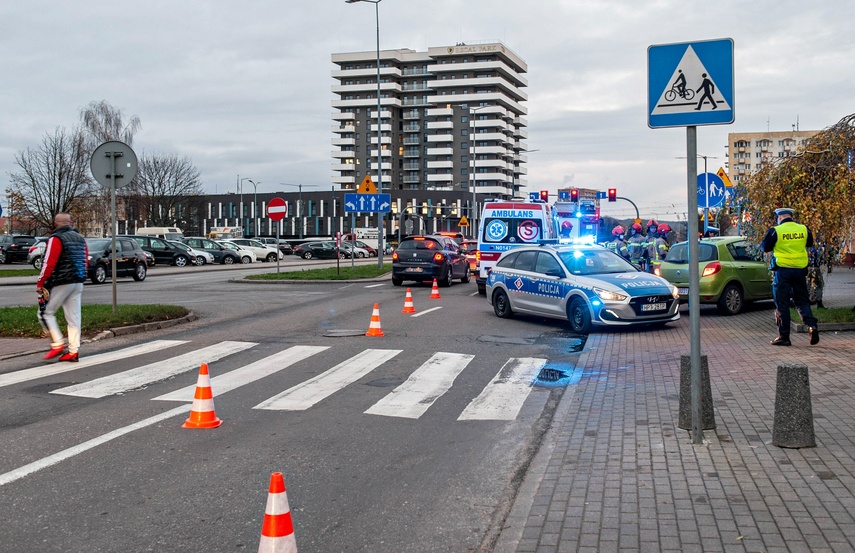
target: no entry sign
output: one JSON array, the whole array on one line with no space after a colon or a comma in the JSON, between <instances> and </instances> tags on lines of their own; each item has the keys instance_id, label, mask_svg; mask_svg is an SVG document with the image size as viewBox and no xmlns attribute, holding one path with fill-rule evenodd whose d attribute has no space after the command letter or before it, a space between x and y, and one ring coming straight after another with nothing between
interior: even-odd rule
<instances>
[{"instance_id":1,"label":"no entry sign","mask_svg":"<svg viewBox=\"0 0 855 553\"><path fill-rule=\"evenodd\" d=\"M276 197L268 202L267 213L269 218L273 221L277 222L283 219L287 214L287 203L282 198Z\"/></svg>"}]
</instances>

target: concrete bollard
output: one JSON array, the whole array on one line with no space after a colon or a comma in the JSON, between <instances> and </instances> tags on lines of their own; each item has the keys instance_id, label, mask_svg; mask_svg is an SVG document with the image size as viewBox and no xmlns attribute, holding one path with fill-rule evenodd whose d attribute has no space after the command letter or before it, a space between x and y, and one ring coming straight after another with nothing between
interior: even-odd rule
<instances>
[{"instance_id":1,"label":"concrete bollard","mask_svg":"<svg viewBox=\"0 0 855 553\"><path fill-rule=\"evenodd\" d=\"M691 355L681 355L679 414L678 427L685 430L692 430L691 380ZM701 361L701 428L707 430L716 428L715 416L713 406L707 356L702 354Z\"/></svg>"},{"instance_id":2,"label":"concrete bollard","mask_svg":"<svg viewBox=\"0 0 855 553\"><path fill-rule=\"evenodd\" d=\"M778 366L773 433L773 445L784 448L816 447L814 431L808 367L800 364L783 364Z\"/></svg>"}]
</instances>

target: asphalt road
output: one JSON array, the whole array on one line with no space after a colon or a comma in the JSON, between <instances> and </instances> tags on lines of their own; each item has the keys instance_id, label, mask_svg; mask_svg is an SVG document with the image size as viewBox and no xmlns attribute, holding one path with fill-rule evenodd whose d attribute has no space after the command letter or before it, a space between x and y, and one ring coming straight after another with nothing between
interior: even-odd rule
<instances>
[{"instance_id":1,"label":"asphalt road","mask_svg":"<svg viewBox=\"0 0 855 553\"><path fill-rule=\"evenodd\" d=\"M69 372L48 374L58 366L31 355L6 361L0 371L0 481L0 551L236 551L257 549L271 471L284 473L300 553L345 551L400 552L463 552L487 549L496 537L518 486L564 388L524 387L494 403L472 401L514 379L513 369L536 372L540 366L572 370L574 338L561 323L532 318L498 319L473 282L440 289L442 299L430 299L431 285L410 284L417 315L402 314L406 287L393 287L389 281L350 283L248 284L230 280L274 265L210 271L154 268L143 283L121 278L117 286L119 303L164 303L185 305L201 317L195 322L162 331L125 336L83 345L79 367L68 363ZM202 362L209 363L219 428L207 430L182 428ZM85 286L84 303L110 303L111 286ZM0 304L13 305L30 287L2 286ZM365 337L375 303L379 304L383 337ZM129 347L152 345L150 352L124 354ZM99 363L99 354L113 354L114 358ZM166 397L183 389L183 398Z\"/></svg>"}]
</instances>

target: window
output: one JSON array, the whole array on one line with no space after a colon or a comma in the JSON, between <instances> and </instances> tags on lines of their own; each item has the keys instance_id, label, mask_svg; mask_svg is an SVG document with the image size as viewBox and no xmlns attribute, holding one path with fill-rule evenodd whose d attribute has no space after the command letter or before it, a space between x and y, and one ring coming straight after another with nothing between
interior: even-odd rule
<instances>
[{"instance_id":1,"label":"window","mask_svg":"<svg viewBox=\"0 0 855 553\"><path fill-rule=\"evenodd\" d=\"M464 137L469 135L469 130L467 129L462 129L461 132L461 136L465 136Z\"/></svg>"},{"instance_id":2,"label":"window","mask_svg":"<svg viewBox=\"0 0 855 553\"><path fill-rule=\"evenodd\" d=\"M542 274L545 274L550 271L558 271L563 273L557 260L550 254L543 252L539 252L537 258L535 266L535 271Z\"/></svg>"},{"instance_id":3,"label":"window","mask_svg":"<svg viewBox=\"0 0 855 553\"><path fill-rule=\"evenodd\" d=\"M460 160L463 163L468 163L469 159L469 156L467 155L461 155Z\"/></svg>"}]
</instances>

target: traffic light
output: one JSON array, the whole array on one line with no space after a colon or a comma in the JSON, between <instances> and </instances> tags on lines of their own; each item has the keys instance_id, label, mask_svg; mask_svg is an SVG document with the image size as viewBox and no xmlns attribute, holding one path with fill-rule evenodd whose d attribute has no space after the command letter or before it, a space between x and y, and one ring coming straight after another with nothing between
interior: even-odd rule
<instances>
[{"instance_id":1,"label":"traffic light","mask_svg":"<svg viewBox=\"0 0 855 553\"><path fill-rule=\"evenodd\" d=\"M548 190L541 190L540 193L540 200L544 202L548 203L548 201L549 195Z\"/></svg>"},{"instance_id":2,"label":"traffic light","mask_svg":"<svg viewBox=\"0 0 855 553\"><path fill-rule=\"evenodd\" d=\"M578 202L579 198L579 193L578 189L572 189L570 192L570 198L572 202Z\"/></svg>"},{"instance_id":3,"label":"traffic light","mask_svg":"<svg viewBox=\"0 0 855 553\"><path fill-rule=\"evenodd\" d=\"M608 191L608 201L610 202L614 202L618 199L617 198L616 188L609 188Z\"/></svg>"}]
</instances>

